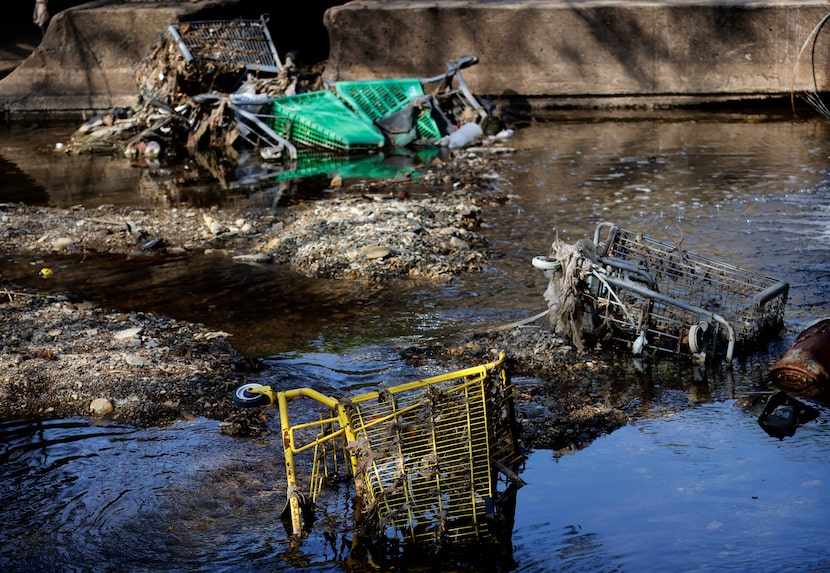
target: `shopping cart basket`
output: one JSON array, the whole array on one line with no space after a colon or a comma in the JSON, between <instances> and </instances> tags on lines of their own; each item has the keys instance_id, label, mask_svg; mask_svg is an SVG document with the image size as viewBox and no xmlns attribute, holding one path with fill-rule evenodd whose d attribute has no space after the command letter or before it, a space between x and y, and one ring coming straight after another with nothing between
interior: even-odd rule
<instances>
[{"instance_id":1,"label":"shopping cart basket","mask_svg":"<svg viewBox=\"0 0 830 573\"><path fill-rule=\"evenodd\" d=\"M331 92L326 90L322 90L273 99L271 114L268 121L272 129L293 143L307 148L349 152L361 151L370 152L381 150L386 142L383 134L368 121L358 116Z\"/></svg>"},{"instance_id":2,"label":"shopping cart basket","mask_svg":"<svg viewBox=\"0 0 830 573\"><path fill-rule=\"evenodd\" d=\"M141 60L134 71L134 78L139 88L139 92L146 101L157 99L164 101L177 93L186 94L197 94L218 91L231 92L243 78L243 73L263 73L274 76L283 66L267 26L268 18L263 15L259 20L205 21L180 22L169 25L156 41L147 56Z\"/></svg>"},{"instance_id":3,"label":"shopping cart basket","mask_svg":"<svg viewBox=\"0 0 830 573\"><path fill-rule=\"evenodd\" d=\"M698 255L680 248L619 227L606 221L597 225L594 237L596 256L582 284L581 301L591 318L591 328L605 329L614 340L630 345L636 355L652 350L677 354L690 354L702 359L719 354L730 362L736 349L747 348L751 343L760 341L781 329L789 287L787 282ZM549 257L536 257L534 266L557 273L564 272L559 262Z\"/></svg>"},{"instance_id":4,"label":"shopping cart basket","mask_svg":"<svg viewBox=\"0 0 830 573\"><path fill-rule=\"evenodd\" d=\"M412 109L415 116L414 127L416 132L411 137L428 142L435 142L443 136L432 116L432 106L417 103L425 97L421 82L416 78L409 79L366 81L341 81L334 84L335 94L361 117L373 123L400 112L410 105L417 105L418 109ZM407 138L400 143L410 143Z\"/></svg>"},{"instance_id":5,"label":"shopping cart basket","mask_svg":"<svg viewBox=\"0 0 830 573\"><path fill-rule=\"evenodd\" d=\"M454 131L463 123L474 121L479 122L488 115L478 100L469 89L460 70L478 64L478 57L467 55L446 64L447 69L445 73L426 78L402 78L379 80L338 81L333 84L333 92L359 116L379 126L394 146L405 146L413 140L433 144ZM405 112L412 108L412 126L394 117Z\"/></svg>"},{"instance_id":6,"label":"shopping cart basket","mask_svg":"<svg viewBox=\"0 0 830 573\"><path fill-rule=\"evenodd\" d=\"M248 384L236 389L233 399L242 406L278 403L282 430L292 532L298 536L303 530L303 499L316 505L324 484L331 476L347 474L354 480L358 496L358 508L355 518L360 530L381 540L405 543L459 544L491 539L498 528L493 525L500 508L500 484L521 485L515 471L521 457L515 435L512 391L501 354L495 362L337 400L307 387L275 393L267 386ZM292 424L288 405L299 398L310 398L326 407L319 420ZM312 458L311 478L304 484L299 483L294 457L308 452Z\"/></svg>"}]
</instances>

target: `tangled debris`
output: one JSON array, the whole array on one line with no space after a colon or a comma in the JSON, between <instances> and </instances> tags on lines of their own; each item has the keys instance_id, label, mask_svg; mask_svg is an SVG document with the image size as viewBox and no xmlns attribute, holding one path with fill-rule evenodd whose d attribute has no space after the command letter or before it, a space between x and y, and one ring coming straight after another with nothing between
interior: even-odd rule
<instances>
[{"instance_id":1,"label":"tangled debris","mask_svg":"<svg viewBox=\"0 0 830 573\"><path fill-rule=\"evenodd\" d=\"M550 324L554 331L569 337L580 352L585 346L583 335L592 321L586 321L582 292L585 290L584 282L591 273L592 264L596 263L596 247L590 240L584 239L570 246L558 240L552 244L551 255L558 266L558 270L550 271L549 284L543 296L548 303Z\"/></svg>"},{"instance_id":2,"label":"tangled debris","mask_svg":"<svg viewBox=\"0 0 830 573\"><path fill-rule=\"evenodd\" d=\"M191 207L128 208L105 205L90 210L79 205L68 209L0 204L0 253L58 253L183 254L208 251L255 262L283 264L309 277L362 279L372 282L393 278L412 277L444 282L460 274L481 270L490 256L487 240L480 230L482 205L501 198L481 191L494 164L468 152L467 159L450 164L437 164L417 182L430 181L447 191L433 193L417 192L414 182L398 182L338 189L329 198L278 209L253 205L203 208Z\"/></svg>"},{"instance_id":3,"label":"tangled debris","mask_svg":"<svg viewBox=\"0 0 830 573\"><path fill-rule=\"evenodd\" d=\"M0 252L10 256L67 253L182 254L211 251L258 263L281 263L308 276L379 281L402 277L444 281L463 273L480 271L491 255L481 229L483 204L508 200L492 185L507 149L492 135L477 149L467 143L498 131L503 124L461 85L461 107L452 107L452 121L477 127L446 143L444 149L418 176L345 184L332 178L329 198L284 207L228 206L206 208L158 199L159 208L77 207L66 209L0 204ZM237 436L267 431L262 410L239 410L231 400L232 389L250 378L259 365L236 353L223 333L145 313L114 313L65 296L50 297L8 287L0 299L0 323L8 334L0 347L1 360L12 366L0 375L0 417L85 415L134 424L163 424L182 417L203 416L223 420L223 431ZM240 117L277 97L320 89L318 74L300 72L288 54L284 61L229 60L226 53L180 49L190 36L228 31L228 23L204 28L193 23L168 29L135 72L141 100L134 108L114 110L87 123L70 138L68 153L107 153L173 163L185 157L200 164L214 153L233 162L251 146L272 149L283 143L253 123L240 122ZM581 386L580 370L586 362L550 330L522 331L523 340L482 338L447 352L446 360L461 360L461 366L492 360L491 349L509 347L510 367L521 376L533 371L538 383L520 386L516 402L526 447L576 448L624 423L627 415L612 402ZM420 97L383 125L386 136L406 145L419 141L413 126L420 110L443 100ZM462 66L457 62L438 83L445 87ZM409 359L417 361L418 349L409 349ZM574 375L561 377L560 367ZM512 330L498 336L517 336Z\"/></svg>"},{"instance_id":4,"label":"tangled debris","mask_svg":"<svg viewBox=\"0 0 830 573\"><path fill-rule=\"evenodd\" d=\"M479 62L476 56L466 56L447 63L448 71L433 77L370 81L335 82L325 86L315 65L301 73L291 52L282 61L268 33L267 16L257 20L182 22L169 25L136 68L134 76L138 91L138 102L131 108L118 108L94 118L79 128L62 148L69 154L101 153L123 155L137 162L163 163L202 160L206 154L216 153L233 164L255 151L263 164L278 163L299 174L307 170L307 152L358 156L411 147L443 147L456 150L490 135L509 136L501 109L469 92L460 71Z\"/></svg>"},{"instance_id":5,"label":"tangled debris","mask_svg":"<svg viewBox=\"0 0 830 573\"><path fill-rule=\"evenodd\" d=\"M175 160L193 154L198 150L217 149L231 157L238 157L239 152L251 143L235 118L235 108L229 94L236 94L234 102L243 103L259 93L262 102L274 97L294 94L298 90L314 89L320 77L304 83L291 53L281 62L268 32L267 19L264 15L260 20L238 20L227 22L195 22L172 24L163 32L134 72L139 94L138 103L131 108L118 108L89 120L72 135L65 148L71 154L96 153L124 154L128 157Z\"/></svg>"}]
</instances>

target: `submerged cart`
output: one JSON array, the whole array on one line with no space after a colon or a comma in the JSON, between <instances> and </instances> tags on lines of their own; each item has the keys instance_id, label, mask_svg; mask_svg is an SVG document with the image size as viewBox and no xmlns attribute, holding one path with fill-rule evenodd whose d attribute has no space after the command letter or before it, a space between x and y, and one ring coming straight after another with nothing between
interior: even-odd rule
<instances>
[{"instance_id":1,"label":"submerged cart","mask_svg":"<svg viewBox=\"0 0 830 573\"><path fill-rule=\"evenodd\" d=\"M630 347L635 355L653 352L691 355L701 360L720 355L729 363L737 349L743 349L778 332L783 324L783 315L789 289L788 282L704 257L604 221L596 226L592 250L583 248L581 252L582 262L574 264L574 252L568 261L555 257L535 257L533 266L549 272L552 284L576 284L575 307L588 318L580 323L597 338L609 337ZM562 302L548 288L556 306Z\"/></svg>"},{"instance_id":2,"label":"submerged cart","mask_svg":"<svg viewBox=\"0 0 830 573\"><path fill-rule=\"evenodd\" d=\"M501 534L496 523L503 521L502 502L521 482L515 472L521 457L516 438L512 391L501 354L496 361L463 370L344 398L329 397L307 387L274 393L269 386L246 384L234 391L234 401L241 406L259 406L278 403L288 486L288 507L293 535L300 535L309 527L308 511L318 502L325 484L335 477L353 478L359 499L355 519L360 532L381 541L406 543L455 544L492 540ZM324 408L318 419L297 423L288 410L301 398L308 398ZM307 454L311 464L310 479L301 481L297 468L302 454Z\"/></svg>"},{"instance_id":3,"label":"submerged cart","mask_svg":"<svg viewBox=\"0 0 830 573\"><path fill-rule=\"evenodd\" d=\"M472 141L483 133L481 125L491 118L477 98L470 91L460 71L477 63L479 58L469 55L447 63L447 72L432 77L333 82L327 89L276 98L258 117L274 131L300 148L335 151L345 153L372 153L387 147L405 147L411 144L436 145L465 127L464 135ZM461 138L456 134L454 141Z\"/></svg>"}]
</instances>

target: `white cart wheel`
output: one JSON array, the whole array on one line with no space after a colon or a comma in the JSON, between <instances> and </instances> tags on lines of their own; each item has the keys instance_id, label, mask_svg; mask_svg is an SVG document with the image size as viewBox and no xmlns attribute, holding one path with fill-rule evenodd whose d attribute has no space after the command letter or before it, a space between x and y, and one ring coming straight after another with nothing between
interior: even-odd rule
<instances>
[{"instance_id":1,"label":"white cart wheel","mask_svg":"<svg viewBox=\"0 0 830 573\"><path fill-rule=\"evenodd\" d=\"M271 405L271 398L266 394L255 392L250 392L251 389L258 388L262 386L262 385L254 383L249 383L237 388L233 393L232 398L235 403L242 407L254 407Z\"/></svg>"},{"instance_id":2,"label":"white cart wheel","mask_svg":"<svg viewBox=\"0 0 830 573\"><path fill-rule=\"evenodd\" d=\"M708 330L709 326L708 322L702 321L697 324L690 326L688 338L689 348L693 354L699 354L705 350L705 335Z\"/></svg>"},{"instance_id":3,"label":"white cart wheel","mask_svg":"<svg viewBox=\"0 0 830 573\"><path fill-rule=\"evenodd\" d=\"M532 259L532 265L536 268L542 270L557 270L561 268L561 263L555 259L551 257L547 256L537 256Z\"/></svg>"}]
</instances>

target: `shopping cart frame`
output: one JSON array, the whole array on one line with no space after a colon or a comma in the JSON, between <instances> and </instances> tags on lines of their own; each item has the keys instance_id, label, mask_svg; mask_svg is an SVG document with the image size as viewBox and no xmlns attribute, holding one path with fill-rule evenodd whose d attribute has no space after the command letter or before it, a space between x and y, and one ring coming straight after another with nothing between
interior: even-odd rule
<instances>
[{"instance_id":1,"label":"shopping cart frame","mask_svg":"<svg viewBox=\"0 0 830 573\"><path fill-rule=\"evenodd\" d=\"M630 345L635 356L640 356L646 346L669 353L690 354L702 361L721 353L726 362L731 362L737 349L764 338L783 325L783 313L789 289L787 282L711 259L627 230L609 222L600 222L595 229L593 242L596 252L581 294L582 302L592 317L592 326L607 327L613 339ZM557 261L538 256L533 265L548 270L557 270Z\"/></svg>"},{"instance_id":2,"label":"shopping cart frame","mask_svg":"<svg viewBox=\"0 0 830 573\"><path fill-rule=\"evenodd\" d=\"M457 542L480 541L490 536L493 516L502 494L498 489L500 479L521 486L516 470L522 458L516 434L511 383L504 367L505 356L502 352L494 362L339 399L307 387L275 392L268 386L247 384L235 390L234 399L240 405L278 404L287 483L287 515L290 519L292 536L300 536L309 527L308 509L316 504L323 486L336 476L353 478L360 502L355 519L378 537L401 542ZM294 423L288 407L303 397L318 403L327 409L314 421ZM298 478L296 456L308 452L313 453L311 477L303 484Z\"/></svg>"}]
</instances>

